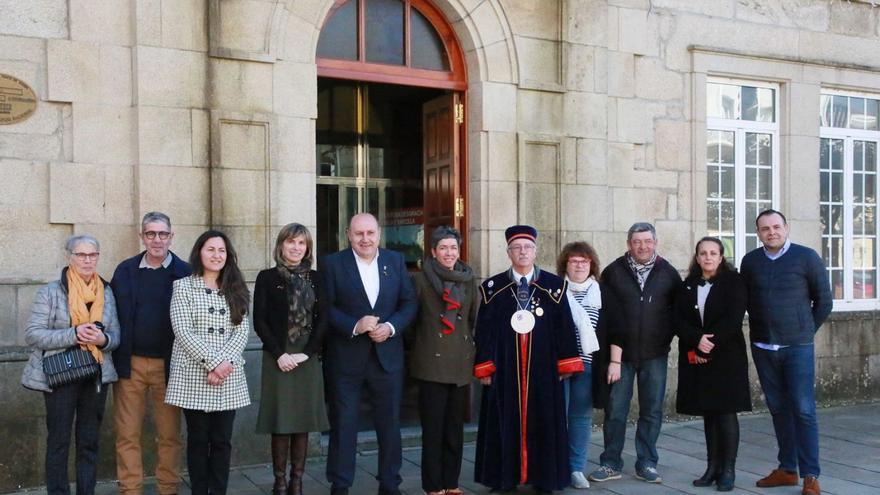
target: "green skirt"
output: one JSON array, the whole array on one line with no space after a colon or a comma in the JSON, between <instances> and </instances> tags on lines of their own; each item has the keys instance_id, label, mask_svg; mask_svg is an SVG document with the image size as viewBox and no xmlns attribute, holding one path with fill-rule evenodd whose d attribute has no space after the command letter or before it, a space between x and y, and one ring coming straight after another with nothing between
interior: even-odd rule
<instances>
[{"instance_id":1,"label":"green skirt","mask_svg":"<svg viewBox=\"0 0 880 495\"><path fill-rule=\"evenodd\" d=\"M275 358L269 352L264 352L262 362L262 377L260 407L256 427L257 433L272 434L286 434L306 432L325 431L329 429L325 402L322 366L317 356L313 356L290 372L283 372L279 369ZM301 352L305 345L306 338L300 338L294 344L288 343L286 352L291 354Z\"/></svg>"}]
</instances>

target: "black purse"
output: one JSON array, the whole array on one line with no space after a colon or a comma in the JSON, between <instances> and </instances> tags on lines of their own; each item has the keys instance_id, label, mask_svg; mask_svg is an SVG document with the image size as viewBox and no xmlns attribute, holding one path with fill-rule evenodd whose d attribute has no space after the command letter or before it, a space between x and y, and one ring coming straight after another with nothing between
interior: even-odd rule
<instances>
[{"instance_id":1,"label":"black purse","mask_svg":"<svg viewBox=\"0 0 880 495\"><path fill-rule=\"evenodd\" d=\"M95 378L101 374L101 366L88 350L83 350L78 345L56 354L43 358L43 369L48 385L52 388L79 382Z\"/></svg>"}]
</instances>

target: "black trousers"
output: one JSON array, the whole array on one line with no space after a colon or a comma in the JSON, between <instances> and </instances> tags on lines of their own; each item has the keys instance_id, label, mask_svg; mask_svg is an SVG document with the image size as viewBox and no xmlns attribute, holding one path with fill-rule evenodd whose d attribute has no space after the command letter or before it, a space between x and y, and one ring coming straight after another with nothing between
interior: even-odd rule
<instances>
[{"instance_id":1,"label":"black trousers","mask_svg":"<svg viewBox=\"0 0 880 495\"><path fill-rule=\"evenodd\" d=\"M100 426L104 414L107 386L102 386L99 393L94 380L81 382L59 387L50 393L44 393L46 412L46 423L48 432L45 465L47 491L49 495L70 495L68 472L68 459L71 435L75 428L76 470L76 495L93 495L95 490Z\"/></svg>"},{"instance_id":2,"label":"black trousers","mask_svg":"<svg viewBox=\"0 0 880 495\"><path fill-rule=\"evenodd\" d=\"M187 427L187 462L191 486L192 495L221 495L226 494L230 469L231 449L231 440L236 410L208 412L183 409Z\"/></svg>"},{"instance_id":3,"label":"black trousers","mask_svg":"<svg viewBox=\"0 0 880 495\"><path fill-rule=\"evenodd\" d=\"M427 492L434 492L458 487L462 461L463 445L463 426L468 387L428 381L419 381L419 409L422 427L422 489Z\"/></svg>"}]
</instances>

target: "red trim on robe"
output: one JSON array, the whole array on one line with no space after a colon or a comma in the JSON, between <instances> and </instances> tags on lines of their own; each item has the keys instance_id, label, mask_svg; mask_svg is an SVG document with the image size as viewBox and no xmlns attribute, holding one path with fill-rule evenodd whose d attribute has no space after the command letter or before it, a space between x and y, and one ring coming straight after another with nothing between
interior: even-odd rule
<instances>
[{"instance_id":1,"label":"red trim on robe","mask_svg":"<svg viewBox=\"0 0 880 495\"><path fill-rule=\"evenodd\" d=\"M530 334L519 334L520 354L522 357L520 361L520 378L521 436L521 451L520 484L526 484L528 476L527 420L530 361L530 355L529 351L530 343Z\"/></svg>"},{"instance_id":2,"label":"red trim on robe","mask_svg":"<svg viewBox=\"0 0 880 495\"><path fill-rule=\"evenodd\" d=\"M488 377L494 374L496 370L495 364L491 361L486 361L488 362L481 363L474 366L473 374L475 378L479 379L483 378Z\"/></svg>"},{"instance_id":3,"label":"red trim on robe","mask_svg":"<svg viewBox=\"0 0 880 495\"><path fill-rule=\"evenodd\" d=\"M583 362L580 357L574 357L557 361L558 374L566 374L583 372L585 368L584 367Z\"/></svg>"}]
</instances>

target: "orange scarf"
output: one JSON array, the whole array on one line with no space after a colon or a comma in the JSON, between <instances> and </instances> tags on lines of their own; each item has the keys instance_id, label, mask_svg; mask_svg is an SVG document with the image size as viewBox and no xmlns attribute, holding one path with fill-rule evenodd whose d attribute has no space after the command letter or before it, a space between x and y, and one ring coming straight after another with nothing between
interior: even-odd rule
<instances>
[{"instance_id":1,"label":"orange scarf","mask_svg":"<svg viewBox=\"0 0 880 495\"><path fill-rule=\"evenodd\" d=\"M102 321L104 304L104 286L99 276L95 273L88 282L78 275L71 264L67 272L68 296L68 308L74 328L81 324ZM84 350L88 350L98 363L103 363L103 352L92 344L79 346ZM91 302L90 308L86 305Z\"/></svg>"}]
</instances>

